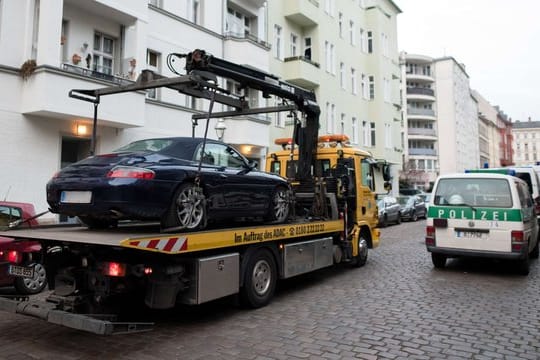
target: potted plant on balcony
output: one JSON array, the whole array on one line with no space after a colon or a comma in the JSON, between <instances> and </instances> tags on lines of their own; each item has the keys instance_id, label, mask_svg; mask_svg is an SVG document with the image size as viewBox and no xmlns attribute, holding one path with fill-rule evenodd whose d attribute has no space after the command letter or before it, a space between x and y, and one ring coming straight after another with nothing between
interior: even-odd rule
<instances>
[{"instance_id":1,"label":"potted plant on balcony","mask_svg":"<svg viewBox=\"0 0 540 360\"><path fill-rule=\"evenodd\" d=\"M72 59L72 63L76 65L78 65L82 58L81 57L81 56L76 53L74 55L73 53Z\"/></svg>"}]
</instances>

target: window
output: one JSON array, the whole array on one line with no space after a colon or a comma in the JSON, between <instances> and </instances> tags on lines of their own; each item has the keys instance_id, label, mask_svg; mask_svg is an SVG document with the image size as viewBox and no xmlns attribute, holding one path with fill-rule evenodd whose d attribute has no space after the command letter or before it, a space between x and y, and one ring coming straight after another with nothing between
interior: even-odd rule
<instances>
[{"instance_id":1,"label":"window","mask_svg":"<svg viewBox=\"0 0 540 360\"><path fill-rule=\"evenodd\" d=\"M340 85L342 89L344 89L346 88L345 81L345 65L342 61L340 64Z\"/></svg>"},{"instance_id":2,"label":"window","mask_svg":"<svg viewBox=\"0 0 540 360\"><path fill-rule=\"evenodd\" d=\"M335 0L325 0L325 13L326 13L331 16L334 16Z\"/></svg>"},{"instance_id":3,"label":"window","mask_svg":"<svg viewBox=\"0 0 540 360\"><path fill-rule=\"evenodd\" d=\"M113 63L114 55L115 39L102 33L96 32L94 35L94 41L92 62L92 70L109 75L113 75L114 65L114 61Z\"/></svg>"},{"instance_id":4,"label":"window","mask_svg":"<svg viewBox=\"0 0 540 360\"><path fill-rule=\"evenodd\" d=\"M375 146L376 144L376 131L375 124L374 122L370 122L371 141L371 146Z\"/></svg>"},{"instance_id":5,"label":"window","mask_svg":"<svg viewBox=\"0 0 540 360\"><path fill-rule=\"evenodd\" d=\"M297 55L297 45L298 37L296 34L292 33L291 32L290 39L290 56L292 57L296 57Z\"/></svg>"},{"instance_id":6,"label":"window","mask_svg":"<svg viewBox=\"0 0 540 360\"><path fill-rule=\"evenodd\" d=\"M339 38L343 38L343 15L340 11L338 18Z\"/></svg>"},{"instance_id":7,"label":"window","mask_svg":"<svg viewBox=\"0 0 540 360\"><path fill-rule=\"evenodd\" d=\"M369 98L370 100L374 100L375 96L375 91L374 76L369 76Z\"/></svg>"},{"instance_id":8,"label":"window","mask_svg":"<svg viewBox=\"0 0 540 360\"><path fill-rule=\"evenodd\" d=\"M367 44L368 46L367 33L363 30L365 29L360 29L360 44L361 50L365 53L369 52L368 51Z\"/></svg>"},{"instance_id":9,"label":"window","mask_svg":"<svg viewBox=\"0 0 540 360\"><path fill-rule=\"evenodd\" d=\"M381 40L382 52L383 56L388 57L389 55L389 39L387 35L383 33L381 33Z\"/></svg>"},{"instance_id":10,"label":"window","mask_svg":"<svg viewBox=\"0 0 540 360\"><path fill-rule=\"evenodd\" d=\"M194 23L196 24L200 24L200 0L188 0L187 3L187 7L188 5L187 11L188 19Z\"/></svg>"},{"instance_id":11,"label":"window","mask_svg":"<svg viewBox=\"0 0 540 360\"><path fill-rule=\"evenodd\" d=\"M250 35L254 35L252 29L253 20L253 16L232 8L228 8L226 23L226 33L233 36L241 38L247 37Z\"/></svg>"},{"instance_id":12,"label":"window","mask_svg":"<svg viewBox=\"0 0 540 360\"><path fill-rule=\"evenodd\" d=\"M373 36L371 31L368 31L367 34L367 52L369 53L373 53Z\"/></svg>"},{"instance_id":13,"label":"window","mask_svg":"<svg viewBox=\"0 0 540 360\"><path fill-rule=\"evenodd\" d=\"M308 37L304 38L304 56L307 60L311 60L311 37Z\"/></svg>"},{"instance_id":14,"label":"window","mask_svg":"<svg viewBox=\"0 0 540 360\"><path fill-rule=\"evenodd\" d=\"M274 57L281 60L283 55L281 47L283 46L282 41L282 29L279 25L274 25Z\"/></svg>"},{"instance_id":15,"label":"window","mask_svg":"<svg viewBox=\"0 0 540 360\"><path fill-rule=\"evenodd\" d=\"M334 44L330 44L330 72L334 75L336 74L335 63L335 49Z\"/></svg>"},{"instance_id":16,"label":"window","mask_svg":"<svg viewBox=\"0 0 540 360\"><path fill-rule=\"evenodd\" d=\"M385 123L385 146L387 149L391 149L393 145L392 142L392 131L391 124L387 123Z\"/></svg>"},{"instance_id":17,"label":"window","mask_svg":"<svg viewBox=\"0 0 540 360\"><path fill-rule=\"evenodd\" d=\"M369 99L369 90L367 80L367 78L365 74L361 74L361 87L362 95L364 99Z\"/></svg>"},{"instance_id":18,"label":"window","mask_svg":"<svg viewBox=\"0 0 540 360\"><path fill-rule=\"evenodd\" d=\"M331 129L330 133L334 133L335 131L335 122L336 112L336 108L335 104L332 104L331 107Z\"/></svg>"},{"instance_id":19,"label":"window","mask_svg":"<svg viewBox=\"0 0 540 360\"><path fill-rule=\"evenodd\" d=\"M340 121L340 129L339 134L345 134L345 124L346 114L342 113L341 112Z\"/></svg>"},{"instance_id":20,"label":"window","mask_svg":"<svg viewBox=\"0 0 540 360\"><path fill-rule=\"evenodd\" d=\"M223 144L211 143L207 143L205 147L205 151L203 157L203 161L208 164L219 166L223 166L233 168L242 168L245 166L245 162L242 156L235 150L231 147ZM195 161L199 161L201 157L201 153L202 147L197 150Z\"/></svg>"},{"instance_id":21,"label":"window","mask_svg":"<svg viewBox=\"0 0 540 360\"><path fill-rule=\"evenodd\" d=\"M275 119L275 126L278 127L282 128L285 127L285 116L283 112L278 111L278 112L275 113L276 118ZM276 98L275 99L275 106L278 106L283 105L283 104L280 99Z\"/></svg>"},{"instance_id":22,"label":"window","mask_svg":"<svg viewBox=\"0 0 540 360\"><path fill-rule=\"evenodd\" d=\"M362 128L363 144L364 146L369 147L371 146L371 141L369 124L367 121L363 121L362 124Z\"/></svg>"},{"instance_id":23,"label":"window","mask_svg":"<svg viewBox=\"0 0 540 360\"><path fill-rule=\"evenodd\" d=\"M39 0L35 0L34 5L33 11L32 26L32 39L31 58L33 59L37 59L37 51L39 32L40 10L40 2Z\"/></svg>"},{"instance_id":24,"label":"window","mask_svg":"<svg viewBox=\"0 0 540 360\"><path fill-rule=\"evenodd\" d=\"M357 81L356 70L353 68L351 68L351 88L352 94L357 94Z\"/></svg>"},{"instance_id":25,"label":"window","mask_svg":"<svg viewBox=\"0 0 540 360\"><path fill-rule=\"evenodd\" d=\"M391 91L390 80L386 78L383 78L384 94L384 98L385 102L391 102Z\"/></svg>"},{"instance_id":26,"label":"window","mask_svg":"<svg viewBox=\"0 0 540 360\"><path fill-rule=\"evenodd\" d=\"M350 44L354 46L356 45L356 30L354 22L351 19L349 26L350 24L349 34L350 32Z\"/></svg>"},{"instance_id":27,"label":"window","mask_svg":"<svg viewBox=\"0 0 540 360\"><path fill-rule=\"evenodd\" d=\"M160 54L156 52L149 49L147 51L146 61L148 69L153 71L156 73L160 73ZM159 97L159 92L160 88L155 88L151 89L147 89L147 97L151 99L156 99L156 101Z\"/></svg>"},{"instance_id":28,"label":"window","mask_svg":"<svg viewBox=\"0 0 540 360\"><path fill-rule=\"evenodd\" d=\"M157 7L161 8L162 6L162 0L149 0L148 2L149 4L154 6Z\"/></svg>"},{"instance_id":29,"label":"window","mask_svg":"<svg viewBox=\"0 0 540 360\"><path fill-rule=\"evenodd\" d=\"M351 123L352 125L352 137L351 141L353 144L357 144L358 142L358 124L357 119L356 117L352 117Z\"/></svg>"}]
</instances>

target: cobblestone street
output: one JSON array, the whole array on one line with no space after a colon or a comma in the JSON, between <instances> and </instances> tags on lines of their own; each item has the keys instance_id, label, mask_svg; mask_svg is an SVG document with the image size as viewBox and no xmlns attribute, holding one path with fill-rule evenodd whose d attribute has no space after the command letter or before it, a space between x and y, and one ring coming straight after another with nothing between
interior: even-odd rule
<instances>
[{"instance_id":1,"label":"cobblestone street","mask_svg":"<svg viewBox=\"0 0 540 360\"><path fill-rule=\"evenodd\" d=\"M367 265L358 269L339 267L328 269L280 283L275 299L269 306L256 310L241 310L229 299L197 307L182 307L171 312L153 314L157 324L152 332L101 337L49 324L36 319L4 313L0 325L0 358L21 360L32 359L195 359L416 359L540 359L540 282L538 261L532 261L530 275L526 277L517 274L511 264L484 260L452 260L444 270L435 270L423 243L425 221L407 223L382 229L381 246L370 252Z\"/></svg>"}]
</instances>

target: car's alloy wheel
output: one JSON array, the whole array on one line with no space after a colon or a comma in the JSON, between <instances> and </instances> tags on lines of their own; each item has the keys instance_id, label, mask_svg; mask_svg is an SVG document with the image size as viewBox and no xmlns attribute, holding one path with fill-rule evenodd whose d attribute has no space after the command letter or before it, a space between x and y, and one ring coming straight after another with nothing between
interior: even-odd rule
<instances>
[{"instance_id":1,"label":"car's alloy wheel","mask_svg":"<svg viewBox=\"0 0 540 360\"><path fill-rule=\"evenodd\" d=\"M14 285L17 291L20 293L28 295L31 294L36 294L40 292L44 289L47 284L46 271L44 266L39 263L33 264L34 270L34 276L31 278L24 278L20 277L16 279Z\"/></svg>"},{"instance_id":2,"label":"car's alloy wheel","mask_svg":"<svg viewBox=\"0 0 540 360\"><path fill-rule=\"evenodd\" d=\"M206 226L206 199L201 188L196 186L193 184L183 184L178 190L165 220L162 225L165 228L174 228L177 230L203 228Z\"/></svg>"},{"instance_id":3,"label":"car's alloy wheel","mask_svg":"<svg viewBox=\"0 0 540 360\"><path fill-rule=\"evenodd\" d=\"M290 194L289 190L283 187L278 187L273 194L270 211L269 218L268 220L278 222L276 223L281 223L286 221L289 215L290 209Z\"/></svg>"}]
</instances>

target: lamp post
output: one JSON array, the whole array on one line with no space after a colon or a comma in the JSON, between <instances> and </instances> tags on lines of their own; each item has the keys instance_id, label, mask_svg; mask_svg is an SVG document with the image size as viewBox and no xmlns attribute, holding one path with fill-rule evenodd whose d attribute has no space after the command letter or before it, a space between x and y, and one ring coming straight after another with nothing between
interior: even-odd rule
<instances>
[{"instance_id":1,"label":"lamp post","mask_svg":"<svg viewBox=\"0 0 540 360\"><path fill-rule=\"evenodd\" d=\"M219 119L216 124L214 128L215 129L218 140L222 141L224 136L224 133L226 129L226 125L225 124L224 119Z\"/></svg>"}]
</instances>

